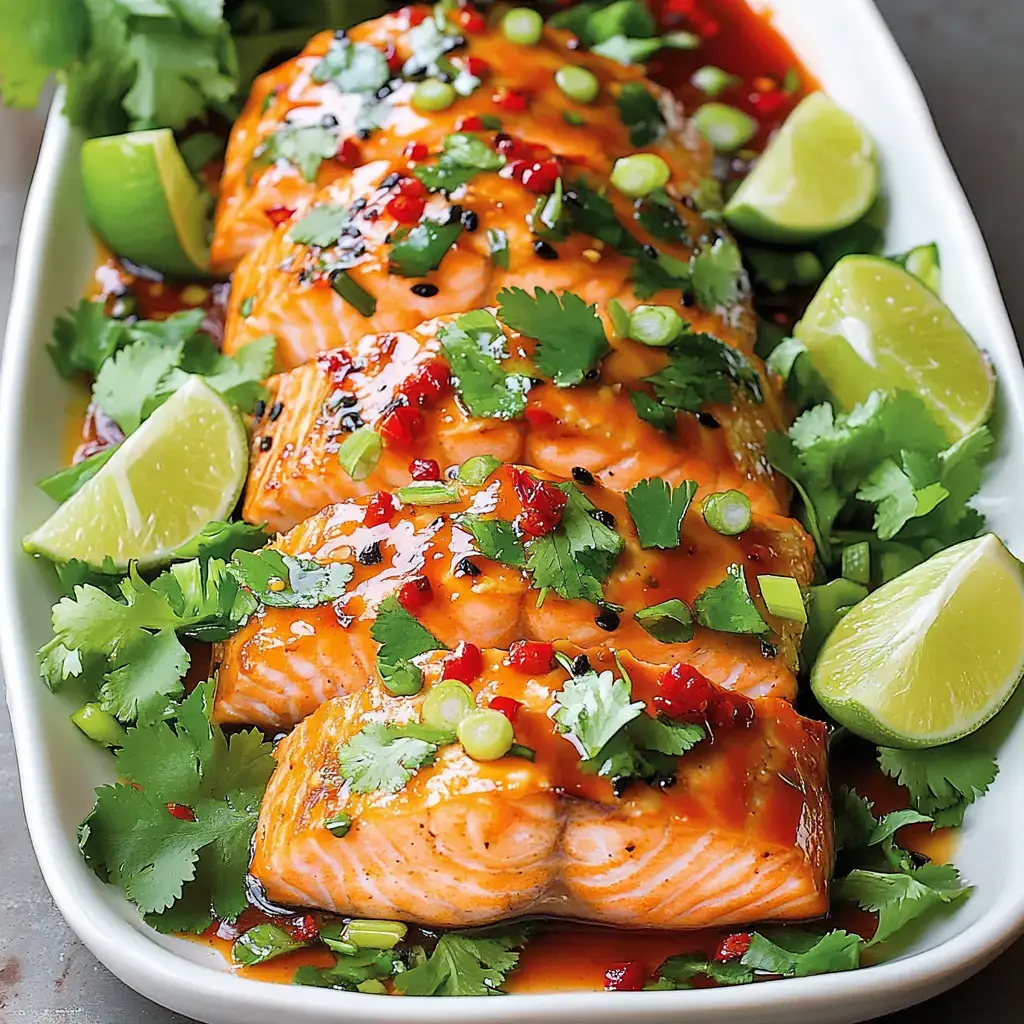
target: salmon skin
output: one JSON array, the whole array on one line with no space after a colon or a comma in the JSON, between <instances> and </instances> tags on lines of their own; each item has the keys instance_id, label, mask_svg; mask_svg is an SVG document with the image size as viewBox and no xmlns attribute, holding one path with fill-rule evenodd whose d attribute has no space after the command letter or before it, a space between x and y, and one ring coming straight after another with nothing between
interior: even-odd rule
<instances>
[{"instance_id":1,"label":"salmon skin","mask_svg":"<svg viewBox=\"0 0 1024 1024\"><path fill-rule=\"evenodd\" d=\"M380 603L409 584L423 585L429 597L415 615L446 648L465 640L482 647L508 648L515 639L565 640L582 649L615 648L661 668L688 661L714 682L746 694L794 697L796 652L801 626L773 618L760 606L779 643L775 653L756 636L716 632L698 626L691 641L666 644L646 632L633 616L642 609L677 597L691 606L699 593L724 581L729 565L743 566L753 595L758 573L794 576L803 585L810 581L813 545L797 522L775 515L756 515L752 527L739 537L725 537L710 529L694 506L683 519L682 543L675 549L642 548L623 496L599 485L570 489L614 525L623 546L602 587L604 600L623 609L608 620L590 600L567 599L549 590L540 603L526 568L483 557L471 531L457 520L466 513L511 524L525 510L515 486L516 467L498 468L481 487L452 484L458 495L448 505L400 505L387 523L364 526L367 498L355 499L326 508L273 543L279 551L323 563L347 562L355 572L347 593L332 605L311 609L265 608L214 653L219 666L215 716L219 722L256 724L271 731L294 725L331 697L361 689L374 678L377 648L370 632Z\"/></svg>"},{"instance_id":2,"label":"salmon skin","mask_svg":"<svg viewBox=\"0 0 1024 1024\"><path fill-rule=\"evenodd\" d=\"M271 234L278 216L301 215L324 185L349 179L352 165L381 160L396 162L415 145L437 154L445 137L497 112L493 97L507 90L530 97L528 109L499 111L504 132L606 175L615 159L637 149L617 105L623 89L642 87L654 98L667 126L662 138L645 148L664 157L672 170L672 183L681 193L690 194L710 173L710 147L686 120L671 94L645 78L640 68L626 66L570 47L571 33L548 28L540 45L531 47L528 60L522 59L522 48L510 43L498 29L456 35L452 24L450 57L460 69L472 65L483 74L481 86L442 112L425 112L411 105L415 82L392 78L384 101L374 103L365 92L346 89L337 78L324 77L325 59L353 46L374 48L397 68L412 57L423 29L410 24L410 9L353 27L341 40L329 31L316 35L299 56L260 76L230 136L219 193L211 255L214 271L226 274ZM567 62L588 68L602 85L596 101L588 106L585 125L570 124L563 116L578 114L578 106L555 85L554 73ZM282 150L279 133L310 127L319 130L318 143L330 142L324 158L308 168L273 156ZM371 133L360 129L369 103L376 128Z\"/></svg>"},{"instance_id":3,"label":"salmon skin","mask_svg":"<svg viewBox=\"0 0 1024 1024\"><path fill-rule=\"evenodd\" d=\"M351 916L405 920L433 928L481 925L525 914L544 914L637 928L687 929L809 919L827 913L832 851L832 824L826 765L826 726L800 717L786 702L771 698L755 700L752 724L715 732L676 760L671 786L663 777L658 788L636 781L616 797L611 781L582 768L578 750L552 721L555 697L568 678L562 669L531 676L514 669L503 652L487 651L481 675L470 684L479 708L500 696L518 702L514 738L534 752L532 761L509 755L493 761L473 761L456 741L440 747L433 763L419 769L399 792L360 792L345 779L338 750L367 725L418 722L422 701L443 672L438 655L426 667L427 686L414 698L391 697L378 684L325 703L277 746L275 770L262 804L251 870L272 901L319 908ZM650 705L658 675L626 656L622 662L632 681L632 698ZM324 824L341 811L351 823L346 835L334 835Z\"/></svg>"},{"instance_id":4,"label":"salmon skin","mask_svg":"<svg viewBox=\"0 0 1024 1024\"><path fill-rule=\"evenodd\" d=\"M675 485L687 478L701 482L702 494L732 489L744 491L757 511L772 515L785 511L789 492L783 480L774 474L763 452L766 433L783 429L783 415L773 386L756 355L746 357L759 374L763 403L757 404L743 387L735 387L733 404L706 407L713 420L679 412L672 433L657 429L637 416L630 393L646 389L643 378L661 370L669 362L663 350L618 337L601 309L612 348L595 379L571 388L536 386L530 392L525 416L511 420L474 417L446 383L421 405L418 436L404 444L390 438L372 474L355 482L338 462L337 451L356 424L377 427L424 372L447 383L450 373L441 339L459 318L451 316L430 320L406 332L365 336L348 349L334 351L271 379L267 406L275 415L255 422L243 517L283 532L332 502L408 483L410 458L433 459L442 467L456 466L474 456L487 455L568 477L576 466L585 468L611 489L625 491L645 477L658 476ZM530 360L537 346L533 340L501 324L510 361Z\"/></svg>"}]
</instances>

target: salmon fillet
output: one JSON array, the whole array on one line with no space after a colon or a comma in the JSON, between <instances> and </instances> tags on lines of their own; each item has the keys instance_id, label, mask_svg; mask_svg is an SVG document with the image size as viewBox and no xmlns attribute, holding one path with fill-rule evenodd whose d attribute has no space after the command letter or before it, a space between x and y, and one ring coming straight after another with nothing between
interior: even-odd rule
<instances>
[{"instance_id":1,"label":"salmon fillet","mask_svg":"<svg viewBox=\"0 0 1024 1024\"><path fill-rule=\"evenodd\" d=\"M483 73L480 87L442 112L421 112L410 103L415 83L394 78L382 103L362 92L342 89L335 80L316 81L325 56L340 53L352 44L390 54L394 69L412 57L419 37L431 27L409 27L410 14L419 19L431 9L419 5L352 28L346 35L323 32L314 37L299 56L260 76L231 134L220 189L211 254L214 270L226 274L273 232L272 216L305 211L321 187L349 178L353 153L359 164L381 159L395 163L413 142L439 152L443 139L472 118L500 116L504 131L606 175L615 159L638 149L616 103L623 87L643 87L655 98L668 127L662 139L648 149L663 156L673 171L673 186L686 195L710 174L710 148L687 122L673 96L644 77L640 70L570 47L570 33L548 28L541 43L530 48L529 59L498 30L453 35L449 54L456 67L465 68L470 61ZM262 156L269 149L273 153L276 133L306 126L317 126L345 159L327 156L307 174L295 164ZM554 72L567 62L589 68L602 86L582 125L568 124L562 114L578 112L578 106L555 86ZM497 107L493 98L508 89L529 97L528 107L519 113ZM362 131L366 115L372 111L373 131Z\"/></svg>"},{"instance_id":2,"label":"salmon fillet","mask_svg":"<svg viewBox=\"0 0 1024 1024\"><path fill-rule=\"evenodd\" d=\"M471 684L477 706L484 707L497 695L521 702L515 718L515 740L536 751L533 762L512 755L487 763L470 759L457 742L439 748L435 762L420 769L399 792L353 792L342 777L337 750L370 723L401 725L418 720L421 703L442 670L436 655L426 667L427 686L416 698L392 698L378 684L324 704L277 746L275 770L262 804L251 870L271 900L361 917L401 919L432 927L481 925L524 914L546 914L632 927L685 929L814 918L827 912L833 826L826 769L826 726L801 718L787 703L772 698L756 700L752 725L718 732L675 761L674 784L658 788L636 781L617 797L610 780L582 770L578 751L552 722L553 700L568 678L562 669L534 677L514 670L502 651L487 651L481 676ZM622 661L632 680L632 699L651 703L658 675L627 657ZM350 832L337 838L323 824L340 811L351 818Z\"/></svg>"},{"instance_id":3,"label":"salmon fillet","mask_svg":"<svg viewBox=\"0 0 1024 1024\"><path fill-rule=\"evenodd\" d=\"M756 636L727 634L698 627L692 641L666 644L649 635L632 616L640 609L677 597L690 605L701 592L722 582L730 564L745 566L751 593L756 594L756 574L792 575L803 585L810 581L813 548L808 536L795 521L776 515L755 515L753 527L739 537L725 537L710 529L692 505L683 523L683 542L675 549L642 548L623 496L597 484L582 489L600 510L611 515L624 546L604 584L604 600L623 609L611 631L590 600L568 600L551 591L539 605L527 571L480 556L472 535L454 520L464 512L511 522L524 510L513 481L514 467L498 469L481 488L461 486L458 501L442 506L401 506L387 524L363 526L366 499L355 499L328 507L274 542L273 548L322 563L347 562L355 572L347 593L332 605L309 610L266 607L215 652L219 665L215 717L220 722L256 724L268 729L285 728L301 720L328 698L364 688L373 677L377 646L370 633L380 603L411 581L427 579L432 597L416 616L448 648L464 639L481 647L507 648L516 639L564 640L583 648L615 647L663 669L679 662L692 663L712 681L745 694L795 696L794 654L801 627L763 614L778 635L780 654L773 655ZM373 550L374 560L358 555Z\"/></svg>"},{"instance_id":4,"label":"salmon fillet","mask_svg":"<svg viewBox=\"0 0 1024 1024\"><path fill-rule=\"evenodd\" d=\"M336 452L353 426L367 424L376 427L402 397L403 388L427 367L449 371L439 335L458 318L451 316L428 321L407 332L366 336L347 349L319 358L271 379L267 407L273 414L255 422L243 517L283 532L332 502L408 483L410 457L435 459L441 467L457 466L471 457L485 454L566 477L580 465L609 487L623 492L645 477L658 476L675 485L688 478L701 482L704 493L734 489L744 491L757 511L776 515L788 506L788 489L763 456L766 432L784 428L774 388L756 356L747 357L759 372L765 403L757 405L743 389L736 389L733 405L709 405L712 420L681 412L671 435L639 419L629 393L648 387L641 380L663 368L668 361L663 351L617 337L604 316L613 351L602 362L599 378L572 388L536 386L531 390L525 419L474 418L449 388L422 408L423 428L410 446L389 442L371 475L354 482L338 462ZM513 359L532 356L536 342L504 326L506 349Z\"/></svg>"}]
</instances>

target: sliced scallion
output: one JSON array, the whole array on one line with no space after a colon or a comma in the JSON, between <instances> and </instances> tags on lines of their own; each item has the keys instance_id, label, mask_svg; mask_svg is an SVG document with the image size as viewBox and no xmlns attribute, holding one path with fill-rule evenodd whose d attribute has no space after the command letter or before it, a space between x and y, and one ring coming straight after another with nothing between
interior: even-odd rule
<instances>
[{"instance_id":1,"label":"sliced scallion","mask_svg":"<svg viewBox=\"0 0 1024 1024\"><path fill-rule=\"evenodd\" d=\"M769 613L779 618L805 623L807 622L807 614L801 589L795 578L786 576L764 575L757 577L762 597Z\"/></svg>"},{"instance_id":2,"label":"sliced scallion","mask_svg":"<svg viewBox=\"0 0 1024 1024\"><path fill-rule=\"evenodd\" d=\"M869 542L863 541L844 548L842 554L842 576L846 579L865 586L869 584L871 572L871 555Z\"/></svg>"},{"instance_id":3,"label":"sliced scallion","mask_svg":"<svg viewBox=\"0 0 1024 1024\"><path fill-rule=\"evenodd\" d=\"M555 82L562 93L574 101L585 104L593 103L600 91L600 84L596 75L586 68L576 65L563 65L555 74Z\"/></svg>"},{"instance_id":4,"label":"sliced scallion","mask_svg":"<svg viewBox=\"0 0 1024 1024\"><path fill-rule=\"evenodd\" d=\"M639 305L629 314L629 337L645 345L655 347L667 347L682 334L684 323L679 314L671 306L657 305Z\"/></svg>"},{"instance_id":5,"label":"sliced scallion","mask_svg":"<svg viewBox=\"0 0 1024 1024\"><path fill-rule=\"evenodd\" d=\"M113 715L106 711L97 703L86 703L70 716L72 722L90 739L99 744L110 747L121 747L127 735L125 730Z\"/></svg>"},{"instance_id":6,"label":"sliced scallion","mask_svg":"<svg viewBox=\"0 0 1024 1024\"><path fill-rule=\"evenodd\" d=\"M616 335L620 338L630 338L630 314L620 302L616 299L610 299L606 308Z\"/></svg>"},{"instance_id":7,"label":"sliced scallion","mask_svg":"<svg viewBox=\"0 0 1024 1024\"><path fill-rule=\"evenodd\" d=\"M718 153L731 153L749 143L757 134L758 124L751 116L736 108L720 103L712 102L701 106L693 113L693 120L697 127Z\"/></svg>"},{"instance_id":8,"label":"sliced scallion","mask_svg":"<svg viewBox=\"0 0 1024 1024\"><path fill-rule=\"evenodd\" d=\"M374 471L382 453L383 445L380 437L370 426L362 426L347 437L338 450L338 462L354 482L364 480Z\"/></svg>"},{"instance_id":9,"label":"sliced scallion","mask_svg":"<svg viewBox=\"0 0 1024 1024\"><path fill-rule=\"evenodd\" d=\"M495 709L481 709L471 713L461 720L457 732L458 738L468 756L476 761L487 761L499 759L509 752L514 742L514 734L512 724L505 715Z\"/></svg>"},{"instance_id":10,"label":"sliced scallion","mask_svg":"<svg viewBox=\"0 0 1024 1024\"><path fill-rule=\"evenodd\" d=\"M671 171L664 159L655 154L639 153L620 158L614 164L610 179L613 186L622 193L633 198L641 198L665 186L671 178Z\"/></svg>"},{"instance_id":11,"label":"sliced scallion","mask_svg":"<svg viewBox=\"0 0 1024 1024\"><path fill-rule=\"evenodd\" d=\"M341 810L327 818L324 823L324 827L336 838L343 838L351 831L352 822L351 816L346 812Z\"/></svg>"},{"instance_id":12,"label":"sliced scallion","mask_svg":"<svg viewBox=\"0 0 1024 1024\"><path fill-rule=\"evenodd\" d=\"M694 72L690 79L691 84L705 94L713 98L717 97L727 90L741 81L738 77L725 71L717 66L705 65Z\"/></svg>"},{"instance_id":13,"label":"sliced scallion","mask_svg":"<svg viewBox=\"0 0 1024 1024\"><path fill-rule=\"evenodd\" d=\"M501 461L490 455L473 456L460 466L458 473L459 481L470 486L482 486L492 473L501 466Z\"/></svg>"},{"instance_id":14,"label":"sliced scallion","mask_svg":"<svg viewBox=\"0 0 1024 1024\"><path fill-rule=\"evenodd\" d=\"M421 111L428 112L440 112L446 110L456 102L458 95L454 87L450 84L437 79L428 78L420 82L415 86L411 99L412 106Z\"/></svg>"},{"instance_id":15,"label":"sliced scallion","mask_svg":"<svg viewBox=\"0 0 1024 1024\"><path fill-rule=\"evenodd\" d=\"M456 730L461 721L475 708L475 702L473 692L467 685L458 680L444 679L432 687L423 701L421 712L423 723L432 727L445 730Z\"/></svg>"},{"instance_id":16,"label":"sliced scallion","mask_svg":"<svg viewBox=\"0 0 1024 1024\"><path fill-rule=\"evenodd\" d=\"M737 536L749 528L752 520L750 502L746 495L736 490L713 493L705 499L702 508L703 517L708 526L716 532L725 536Z\"/></svg>"},{"instance_id":17,"label":"sliced scallion","mask_svg":"<svg viewBox=\"0 0 1024 1024\"><path fill-rule=\"evenodd\" d=\"M343 270L336 270L331 274L330 281L332 289L346 302L354 308L364 317L371 317L376 311L376 298L364 289Z\"/></svg>"},{"instance_id":18,"label":"sliced scallion","mask_svg":"<svg viewBox=\"0 0 1024 1024\"><path fill-rule=\"evenodd\" d=\"M516 7L507 11L501 20L501 29L503 34L508 41L518 45L527 46L536 45L541 39L543 32L543 19L539 13L529 8Z\"/></svg>"},{"instance_id":19,"label":"sliced scallion","mask_svg":"<svg viewBox=\"0 0 1024 1024\"><path fill-rule=\"evenodd\" d=\"M434 505L453 504L460 500L459 488L454 484L448 484L436 481L421 481L397 489L396 495L403 504L416 505Z\"/></svg>"},{"instance_id":20,"label":"sliced scallion","mask_svg":"<svg viewBox=\"0 0 1024 1024\"><path fill-rule=\"evenodd\" d=\"M341 938L360 949L391 950L406 937L408 929L402 922L382 920L356 919L348 923Z\"/></svg>"}]
</instances>

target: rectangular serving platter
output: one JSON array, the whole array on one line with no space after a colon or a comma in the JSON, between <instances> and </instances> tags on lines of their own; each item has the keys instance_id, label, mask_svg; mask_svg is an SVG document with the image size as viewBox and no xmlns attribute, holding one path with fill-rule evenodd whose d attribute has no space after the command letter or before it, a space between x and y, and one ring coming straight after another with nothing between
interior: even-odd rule
<instances>
[{"instance_id":1,"label":"rectangular serving platter","mask_svg":"<svg viewBox=\"0 0 1024 1024\"><path fill-rule=\"evenodd\" d=\"M869 1019L939 993L979 970L1024 930L1024 859L1007 854L1024 846L1024 819L1017 802L1024 775L1024 687L984 738L998 753L1001 772L991 792L969 812L955 861L977 891L941 920L932 919L893 960L855 972L715 990L653 993L574 993L457 999L399 999L263 983L233 975L219 954L197 943L161 936L147 928L130 905L92 874L77 849L77 825L93 804L93 788L112 780L112 761L68 722L72 699L51 695L38 677L34 652L49 638L49 611L55 595L51 571L21 554L20 537L49 514L52 506L33 481L59 467L73 390L53 369L45 349L55 317L79 300L96 260L96 248L83 215L77 157L80 140L61 115L59 94L49 118L23 225L0 381L0 572L0 638L27 820L44 877L62 914L89 949L117 976L150 999L211 1024L366 1022L510 1022L540 1024L568 1019L695 1022L713 1020L727 1024L838 1024ZM766 10L826 91L867 125L878 142L891 211L887 248L896 252L933 240L941 245L945 298L997 368L1000 392L994 422L999 447L978 504L1018 557L1024 556L1024 370L980 231L943 149L918 86L871 0L749 0L756 9Z\"/></svg>"}]
</instances>

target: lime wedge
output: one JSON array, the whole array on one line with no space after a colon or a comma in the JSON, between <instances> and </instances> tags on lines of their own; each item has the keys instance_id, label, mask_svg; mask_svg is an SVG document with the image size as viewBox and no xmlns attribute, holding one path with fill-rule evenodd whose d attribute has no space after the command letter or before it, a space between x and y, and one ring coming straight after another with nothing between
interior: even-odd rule
<instances>
[{"instance_id":1,"label":"lime wedge","mask_svg":"<svg viewBox=\"0 0 1024 1024\"><path fill-rule=\"evenodd\" d=\"M81 151L81 166L87 216L95 230L115 253L136 262L170 274L187 275L209 272L209 218L212 199L200 188L189 171L168 128L86 140Z\"/></svg>"},{"instance_id":2,"label":"lime wedge","mask_svg":"<svg viewBox=\"0 0 1024 1024\"><path fill-rule=\"evenodd\" d=\"M144 568L167 562L174 550L198 534L209 521L226 519L236 504L247 474L248 446L246 431L234 409L199 377L193 377L124 442L102 469L23 542L24 550L62 563L74 557L99 567L107 556L121 569L134 559Z\"/></svg>"},{"instance_id":3,"label":"lime wedge","mask_svg":"<svg viewBox=\"0 0 1024 1024\"><path fill-rule=\"evenodd\" d=\"M948 548L878 589L842 618L825 643L811 673L811 686L826 711L858 736L883 745L910 748L940 745L970 734L995 715L1013 693L1024 671L1024 570L994 534Z\"/></svg>"},{"instance_id":4,"label":"lime wedge","mask_svg":"<svg viewBox=\"0 0 1024 1024\"><path fill-rule=\"evenodd\" d=\"M725 208L726 221L738 232L763 241L786 243L808 242L848 226L864 216L877 198L879 175L873 140L856 120L835 105L823 92L809 95L793 111Z\"/></svg>"},{"instance_id":5,"label":"lime wedge","mask_svg":"<svg viewBox=\"0 0 1024 1024\"><path fill-rule=\"evenodd\" d=\"M952 442L979 426L989 417L995 393L995 379L988 361L940 298L925 284L893 262L869 256L849 256L839 262L824 281L794 332L809 350L812 361L841 406L848 410L875 390L904 389L920 395Z\"/></svg>"}]
</instances>

